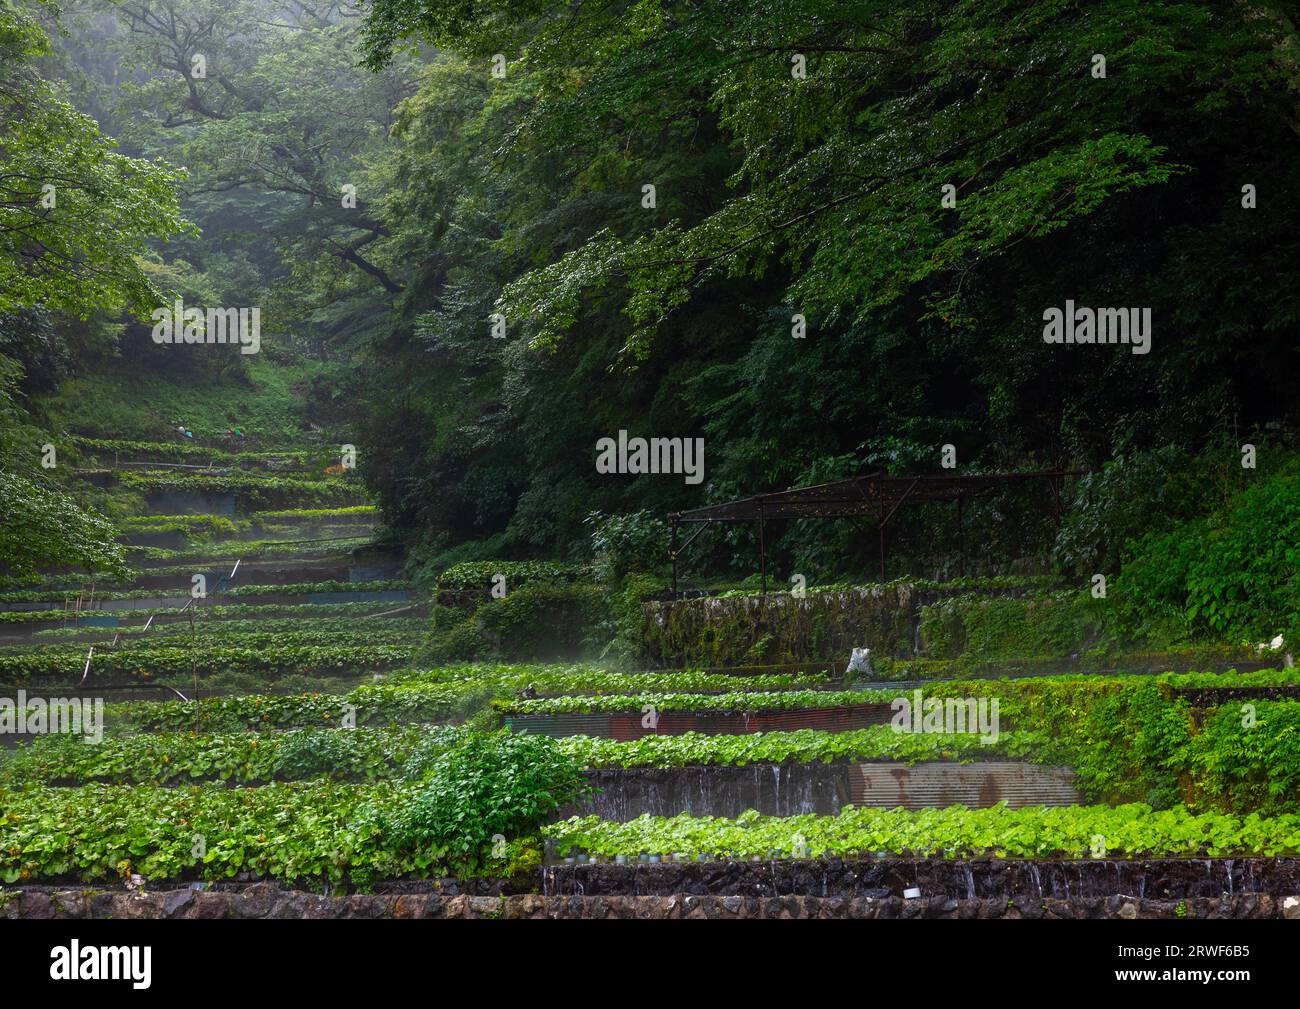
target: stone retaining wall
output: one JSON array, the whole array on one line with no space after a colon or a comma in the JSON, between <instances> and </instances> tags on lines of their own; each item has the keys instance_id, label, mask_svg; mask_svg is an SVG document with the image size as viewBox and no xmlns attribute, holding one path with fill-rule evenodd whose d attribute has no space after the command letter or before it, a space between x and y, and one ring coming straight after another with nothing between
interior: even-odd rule
<instances>
[{"instance_id":1,"label":"stone retaining wall","mask_svg":"<svg viewBox=\"0 0 1300 1009\"><path fill-rule=\"evenodd\" d=\"M889 585L810 594L800 600L785 594L645 602L637 642L640 659L652 666L729 666L811 660L849 655L853 647L868 645L878 654L902 657L914 654L923 593L910 585Z\"/></svg>"},{"instance_id":2,"label":"stone retaining wall","mask_svg":"<svg viewBox=\"0 0 1300 1009\"><path fill-rule=\"evenodd\" d=\"M667 896L683 894L758 897L812 894L845 899L902 897L909 888L918 888L925 898L1014 900L1021 904L1131 894L1138 899L1181 900L1218 899L1223 895L1300 893L1300 858L1209 858L1036 860L984 858L963 859L845 858L820 859L724 860L615 864L555 864L541 869L541 889L546 894L591 896L632 894Z\"/></svg>"},{"instance_id":3,"label":"stone retaining wall","mask_svg":"<svg viewBox=\"0 0 1300 1009\"><path fill-rule=\"evenodd\" d=\"M1017 902L1001 899L901 898L785 896L764 897L671 895L667 896L551 896L524 894L500 897L445 896L428 894L323 896L261 884L236 892L204 892L187 889L146 893L26 890L5 901L0 916L11 919L160 918L174 919L359 918L529 919L583 918L588 919L879 919L940 918L955 919L1178 918L1209 919L1300 918L1300 898L1250 894L1172 901L1119 896Z\"/></svg>"}]
</instances>

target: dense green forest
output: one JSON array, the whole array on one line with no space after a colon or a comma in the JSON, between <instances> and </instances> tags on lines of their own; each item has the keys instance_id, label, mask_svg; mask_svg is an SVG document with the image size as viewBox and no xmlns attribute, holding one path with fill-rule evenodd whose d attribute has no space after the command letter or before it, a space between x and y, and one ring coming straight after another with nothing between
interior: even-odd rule
<instances>
[{"instance_id":1,"label":"dense green forest","mask_svg":"<svg viewBox=\"0 0 1300 1009\"><path fill-rule=\"evenodd\" d=\"M1062 468L1098 471L1073 484L1060 529L1023 493L977 502L968 517L972 572L1113 575L1128 561L1144 595L1181 610L1200 575L1252 553L1254 592L1269 584L1271 622L1300 591L1287 573L1296 545L1297 294L1300 62L1293 5L1279 3L999 2L884 4L867 0L730 3L269 3L258 0L77 0L64 6L9 0L1 7L0 397L6 494L15 509L59 488L35 449L55 432L148 440L179 427L216 444L235 426L256 443L349 440L392 534L411 546L413 569L431 576L461 560L585 559L603 547L630 554L626 564L663 575L666 512L875 470L938 474L945 445L963 474ZM853 523L794 521L771 532L772 570L826 582L874 571L875 535ZM262 352L176 354L150 340L150 310L174 302L261 307ZM593 463L600 438L702 438L704 477L602 474ZM1045 313L1068 304L1150 310L1147 347L1045 341ZM894 574L953 575L956 563L948 513L919 507L893 533ZM755 531L737 526L703 540L691 557L693 585L753 573ZM68 557L95 560L92 528Z\"/></svg>"}]
</instances>

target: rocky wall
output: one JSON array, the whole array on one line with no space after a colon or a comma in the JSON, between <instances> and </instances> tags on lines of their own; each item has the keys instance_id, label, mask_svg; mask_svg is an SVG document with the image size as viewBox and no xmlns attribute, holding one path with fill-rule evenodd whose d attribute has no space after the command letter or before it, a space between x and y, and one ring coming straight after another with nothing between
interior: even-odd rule
<instances>
[{"instance_id":1,"label":"rocky wall","mask_svg":"<svg viewBox=\"0 0 1300 1009\"><path fill-rule=\"evenodd\" d=\"M525 894L497 897L426 895L359 895L327 897L296 891L281 891L267 883L238 893L180 890L141 894L25 891L3 905L0 916L11 919L161 918L172 919L362 918L457 919L962 919L1151 919L1160 918L1221 919L1300 918L1300 897L1245 894L1181 901L1144 899L1121 895L1019 902L992 898L959 899L937 896L916 899L859 897L668 895L552 896Z\"/></svg>"}]
</instances>

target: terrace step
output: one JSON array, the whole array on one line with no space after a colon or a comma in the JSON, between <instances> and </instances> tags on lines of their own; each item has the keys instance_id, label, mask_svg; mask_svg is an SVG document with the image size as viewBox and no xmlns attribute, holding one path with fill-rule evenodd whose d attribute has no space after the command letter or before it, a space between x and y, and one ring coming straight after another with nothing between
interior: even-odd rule
<instances>
[{"instance_id":1,"label":"terrace step","mask_svg":"<svg viewBox=\"0 0 1300 1009\"><path fill-rule=\"evenodd\" d=\"M596 815L607 821L626 822L645 814L670 817L683 813L732 819L751 809L770 816L837 815L845 806L918 809L962 805L968 808L987 808L1005 801L1009 807L1080 805L1072 768L1043 766L1019 762L977 762L968 764L934 761L909 766L895 762L841 763L755 763L744 766L715 765L672 768L639 768L587 771L584 776L598 791L561 813L560 817Z\"/></svg>"},{"instance_id":2,"label":"terrace step","mask_svg":"<svg viewBox=\"0 0 1300 1009\"><path fill-rule=\"evenodd\" d=\"M215 556L210 555L158 560L149 559L128 561L131 565L146 576L159 570L186 566L192 567L195 573L204 572L211 579L213 571L228 574L235 563L239 561L239 580L243 580L244 572L290 569L294 571L314 572L321 568L349 568L351 563L350 554L340 554L336 548L330 552L322 555L300 556L277 556L265 557L238 553Z\"/></svg>"},{"instance_id":3,"label":"terrace step","mask_svg":"<svg viewBox=\"0 0 1300 1009\"><path fill-rule=\"evenodd\" d=\"M253 585L295 584L312 581L350 581L351 564L334 557L317 560L283 560L247 561L240 563L235 585ZM224 559L212 562L194 561L192 569L182 573L150 573L145 568L129 587L145 589L162 588L189 589L193 574L203 574L208 581L209 591L220 591L222 582L229 574L235 563Z\"/></svg>"},{"instance_id":4,"label":"terrace step","mask_svg":"<svg viewBox=\"0 0 1300 1009\"><path fill-rule=\"evenodd\" d=\"M270 527L277 534L271 535L262 527L248 529L224 537L220 541L194 545L186 534L180 531L139 532L128 529L117 537L118 542L129 547L151 547L172 550L211 550L226 551L237 550L249 542L266 544L311 543L325 543L332 541L372 539L377 528L370 518L363 523L346 523L323 525L299 525Z\"/></svg>"},{"instance_id":5,"label":"terrace step","mask_svg":"<svg viewBox=\"0 0 1300 1009\"><path fill-rule=\"evenodd\" d=\"M828 708L818 708L732 712L700 712L666 711L658 713L657 729L645 727L643 713L582 713L534 715L510 714L505 717L505 724L514 730L556 737L582 735L629 741L652 735L681 735L689 732L724 735L817 729L827 731L844 731L888 724L895 714L890 703L865 703Z\"/></svg>"},{"instance_id":6,"label":"terrace step","mask_svg":"<svg viewBox=\"0 0 1300 1009\"><path fill-rule=\"evenodd\" d=\"M151 614L153 632L144 633L146 617L122 619L135 611L122 609L116 612L84 611L80 619L53 619L0 625L0 649L19 649L60 645L100 645L119 640L127 644L152 640L158 645L170 644L174 635L163 633L161 629L187 623L190 617L177 605L172 612ZM249 606L243 615L228 618L251 624L246 633L252 633L261 622L292 620L300 622L303 630L310 630L318 621L380 618L386 621L405 618L418 620L427 613L427 603L411 603L401 590L386 590L369 600L373 605L360 612L340 612L333 602L297 604L294 608L314 611L286 616L275 603L263 607ZM225 618L214 618L204 613L202 625L224 631ZM50 638L36 635L54 631L67 631L66 635ZM266 609L268 613L258 614L258 609Z\"/></svg>"},{"instance_id":7,"label":"terrace step","mask_svg":"<svg viewBox=\"0 0 1300 1009\"><path fill-rule=\"evenodd\" d=\"M103 639L109 639L116 631L141 632L149 618L142 617L127 619L122 616L94 611L84 611L80 619L64 621L60 619L0 624L0 644L43 644L52 643L33 639L36 633L42 631L77 628L103 631ZM388 602L379 601L364 613L339 612L332 604L300 604L299 608L310 611L290 614L276 613L276 607L249 605L247 611L229 619L253 621L296 619L309 626L313 621L353 617L360 618L381 617L385 619L416 618L427 615L428 604L423 602L388 610ZM178 608L173 612L153 614L151 627L188 622L189 616ZM90 644L92 639L80 639ZM212 619L206 613L203 619Z\"/></svg>"},{"instance_id":8,"label":"terrace step","mask_svg":"<svg viewBox=\"0 0 1300 1009\"><path fill-rule=\"evenodd\" d=\"M131 581L100 583L98 593L110 593L133 590L166 589L190 591L193 575L202 574L207 579L209 593L221 592L229 587L330 582L362 583L395 580L401 569L401 561L393 555L375 553L364 546L349 554L317 557L235 557L196 559L191 561L143 562L137 566L137 574ZM89 597L89 587L65 575L51 575L39 591L59 598L55 606L61 606L64 593L74 598L80 592ZM237 561L240 566L232 584L225 584ZM0 600L0 610L15 608L9 600ZM20 608L44 608L38 605Z\"/></svg>"},{"instance_id":9,"label":"terrace step","mask_svg":"<svg viewBox=\"0 0 1300 1009\"><path fill-rule=\"evenodd\" d=\"M403 601L414 598L410 588L375 590L344 590L281 592L244 596L215 596L209 600L216 605L289 605ZM88 612L179 608L191 601L187 594L155 595L123 599L107 599L97 596L92 611L83 610L83 615ZM56 598L35 602L0 602L0 612L30 612L63 609L64 594L59 593ZM61 621L57 621L49 626L61 625Z\"/></svg>"}]
</instances>

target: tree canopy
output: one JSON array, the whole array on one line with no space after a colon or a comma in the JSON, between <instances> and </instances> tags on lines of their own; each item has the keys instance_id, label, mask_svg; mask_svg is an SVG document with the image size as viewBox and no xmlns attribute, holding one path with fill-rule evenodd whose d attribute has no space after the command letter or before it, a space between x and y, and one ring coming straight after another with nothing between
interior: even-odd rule
<instances>
[{"instance_id":1,"label":"tree canopy","mask_svg":"<svg viewBox=\"0 0 1300 1009\"><path fill-rule=\"evenodd\" d=\"M1288 270L1296 260L1300 46L1288 5L1259 3L802 0L658 0L600 5L502 0L270 6L258 0L77 0L57 19L30 4L6 10L9 91L48 94L41 116L6 118L6 162L64 150L87 185L47 212L37 201L50 164L28 164L12 181L15 226L54 230L37 244L6 231L9 355L37 386L73 366L52 350L63 342L173 370L126 314L70 325L92 303L112 314L173 292L197 303L261 305L277 348L306 348L322 363L306 391L313 409L348 416L367 449L359 464L391 523L443 559L585 552L593 515L649 514L882 468L898 474L934 471L942 445L952 445L964 471L1084 467L1166 446L1193 455L1216 438L1282 430L1292 423L1300 300ZM644 476L604 477L592 465L596 440L619 432L706 440L704 485ZM1151 310L1152 350L1044 343L1043 313L1067 304ZM870 548L856 530L794 528L773 549L815 571L856 570ZM991 521L980 527L990 551L1045 550L1052 531ZM714 544L711 561L727 567L752 534L738 529ZM59 238L60 213L93 215ZM69 281L102 267L98 287ZM203 364L242 375L244 361Z\"/></svg>"},{"instance_id":2,"label":"tree canopy","mask_svg":"<svg viewBox=\"0 0 1300 1009\"><path fill-rule=\"evenodd\" d=\"M7 3L0 5L0 315L39 306L84 317L95 311L125 307L139 311L157 302L157 292L140 262L150 241L185 231L176 191L186 173L163 162L123 156L92 118L71 105L66 89L40 75L36 62L50 53L49 37L34 16Z\"/></svg>"},{"instance_id":3,"label":"tree canopy","mask_svg":"<svg viewBox=\"0 0 1300 1009\"><path fill-rule=\"evenodd\" d=\"M1298 250L1284 195L1296 186L1294 26L1260 5L1125 2L796 3L435 4L378 1L367 16L363 51L376 68L417 39L443 50L399 115L385 198L394 257L418 272L400 305L410 324L383 347L410 360L398 381L370 374L398 433L376 465L380 488L406 520L461 537L501 532L535 548L572 542L586 506L661 508L700 499L662 481L597 482L586 457L597 436L631 426L706 437L711 454L708 500L883 466L902 473L936 466L939 445L952 442L965 462L990 469L1097 463L1128 447L1196 443L1228 424L1246 428L1289 414L1298 301L1286 270ZM1147 357L1043 344L1042 311L1066 303L1153 307L1156 351ZM490 314L506 317L506 344L488 342ZM1267 214L1244 208L1246 186L1270 206ZM795 315L805 319L807 339L791 339Z\"/></svg>"}]
</instances>

